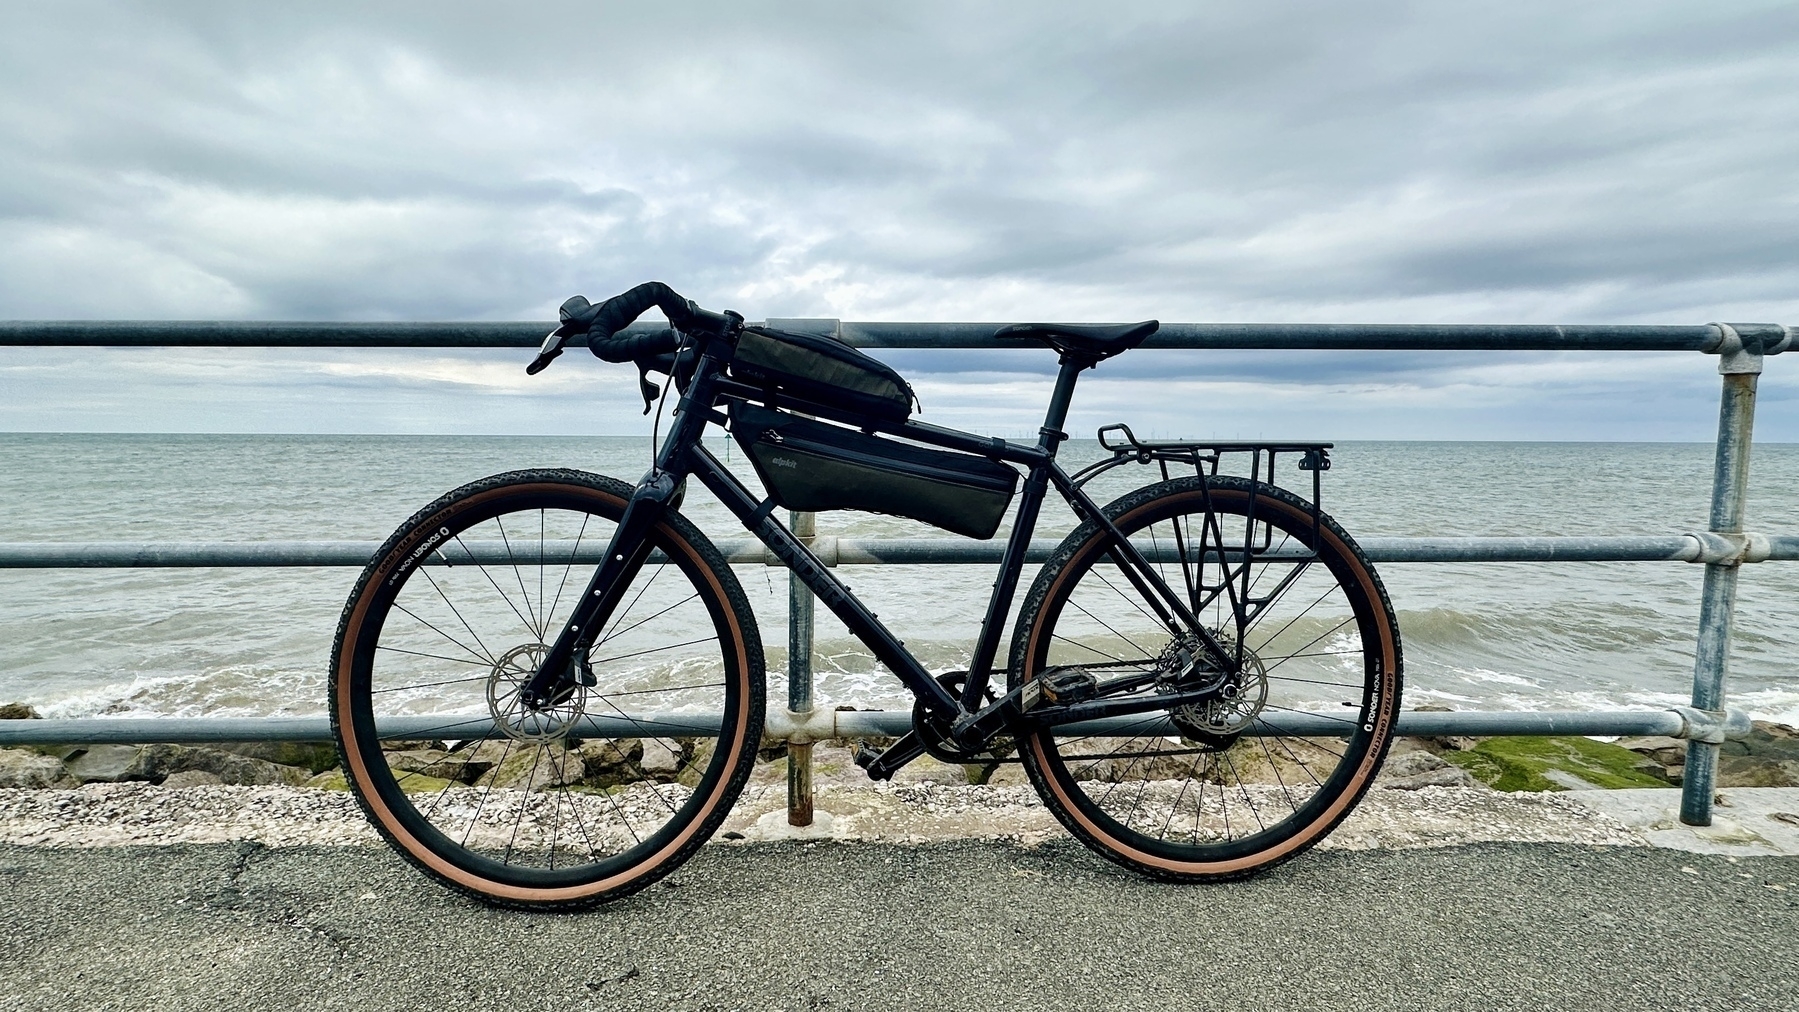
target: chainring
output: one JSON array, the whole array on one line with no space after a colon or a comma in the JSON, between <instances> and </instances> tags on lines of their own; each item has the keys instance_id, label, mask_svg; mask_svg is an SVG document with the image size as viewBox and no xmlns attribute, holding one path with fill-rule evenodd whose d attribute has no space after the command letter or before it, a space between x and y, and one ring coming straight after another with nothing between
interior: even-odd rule
<instances>
[{"instance_id":1,"label":"chainring","mask_svg":"<svg viewBox=\"0 0 1799 1012\"><path fill-rule=\"evenodd\" d=\"M984 765L1002 761L1015 750L1015 740L1009 735L998 736L980 750L967 750L958 745L950 735L949 728L930 715L919 700L913 706L913 727L927 753L938 760L952 764ZM951 671L936 676L937 681L954 695L960 696L967 682L968 673L964 671ZM990 685L984 693L984 700L990 704L998 698Z\"/></svg>"}]
</instances>

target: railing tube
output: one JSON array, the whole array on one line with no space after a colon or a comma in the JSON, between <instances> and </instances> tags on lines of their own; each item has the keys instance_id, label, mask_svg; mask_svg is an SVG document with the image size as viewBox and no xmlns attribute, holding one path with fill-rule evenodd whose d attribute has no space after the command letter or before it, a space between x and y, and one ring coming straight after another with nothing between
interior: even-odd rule
<instances>
[{"instance_id":1,"label":"railing tube","mask_svg":"<svg viewBox=\"0 0 1799 1012\"><path fill-rule=\"evenodd\" d=\"M1763 358L1759 344L1747 346L1730 325L1719 325L1724 337L1719 350L1722 387L1710 520L1711 532L1741 543L1750 457L1756 388ZM1742 558L1738 556L1706 564L1696 645L1692 707L1704 711L1723 710L1736 589ZM1687 825L1710 826L1720 740L1690 740L1685 760L1680 820Z\"/></svg>"},{"instance_id":2,"label":"railing tube","mask_svg":"<svg viewBox=\"0 0 1799 1012\"><path fill-rule=\"evenodd\" d=\"M813 684L812 653L814 634L814 599L810 590L796 573L789 573L789 599L788 710L802 723L813 708ZM812 743L809 737L806 741L790 740L787 746L788 770L788 824L797 827L810 826L814 820L814 796L812 778ZM816 536L816 515L809 512L792 512L790 516L791 530L801 542L810 545Z\"/></svg>"}]
</instances>

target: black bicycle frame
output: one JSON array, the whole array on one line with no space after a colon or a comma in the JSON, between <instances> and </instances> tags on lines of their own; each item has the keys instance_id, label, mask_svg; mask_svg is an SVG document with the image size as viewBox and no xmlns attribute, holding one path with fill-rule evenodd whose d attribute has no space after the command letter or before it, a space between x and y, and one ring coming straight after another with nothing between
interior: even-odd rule
<instances>
[{"instance_id":1,"label":"black bicycle frame","mask_svg":"<svg viewBox=\"0 0 1799 1012\"><path fill-rule=\"evenodd\" d=\"M1029 468L1015 518L960 697L952 693L918 662L899 639L773 514L776 503L751 492L700 442L706 426L728 422L716 406L722 401L767 398L767 392L729 380L722 372L732 350L727 338L698 336L700 356L651 470L635 489L606 553L569 620L523 693L527 705L540 708L565 695L583 678L578 665L651 552L647 535L676 499L685 479L694 475L765 545L915 694L927 712L952 729L958 743L980 745L1021 716L1006 698L983 707L1002 633L1047 490L1053 484L1082 520L1094 522L1109 534L1113 560L1173 633L1196 635L1218 664L1229 665L1233 659L1140 553L1056 461L1057 448L1068 436L1062 431L1078 374L1094 361L1064 355L1037 445L1021 444L910 420L898 422L859 415L832 406L793 401L781 405L931 445L976 453ZM1136 697L1112 706L1089 704L1032 716L1035 723L1052 723L1178 705L1188 693Z\"/></svg>"}]
</instances>

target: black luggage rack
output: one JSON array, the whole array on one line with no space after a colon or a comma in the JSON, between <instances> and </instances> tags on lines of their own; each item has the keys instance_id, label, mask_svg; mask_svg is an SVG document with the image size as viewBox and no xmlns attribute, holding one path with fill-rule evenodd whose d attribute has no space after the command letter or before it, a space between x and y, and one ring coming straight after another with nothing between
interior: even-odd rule
<instances>
[{"instance_id":1,"label":"black luggage rack","mask_svg":"<svg viewBox=\"0 0 1799 1012\"><path fill-rule=\"evenodd\" d=\"M1089 465L1072 475L1075 485L1084 485L1101 474L1126 464L1157 465L1164 481L1175 477L1169 466L1192 467L1205 488L1219 472L1221 462L1227 455L1246 454L1249 459L1248 477L1254 489L1263 484L1290 492L1275 480L1276 463L1282 454L1299 454L1298 469L1311 472L1312 486L1309 504L1315 539L1321 511L1322 472L1331 469L1330 451L1335 444L1328 442L1228 442L1177 440L1171 441L1147 441L1138 439L1127 424L1118 423L1099 428L1097 435L1099 443L1113 455ZM1264 544L1246 546L1252 558L1269 552L1271 531L1264 525ZM1245 518L1246 531L1255 529L1252 494L1250 514Z\"/></svg>"}]
</instances>

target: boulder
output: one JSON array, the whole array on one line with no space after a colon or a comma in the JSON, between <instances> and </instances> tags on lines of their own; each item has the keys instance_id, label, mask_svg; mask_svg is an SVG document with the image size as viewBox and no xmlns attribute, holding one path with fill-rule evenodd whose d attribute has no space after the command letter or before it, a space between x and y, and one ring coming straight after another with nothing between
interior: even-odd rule
<instances>
[{"instance_id":1,"label":"boulder","mask_svg":"<svg viewBox=\"0 0 1799 1012\"><path fill-rule=\"evenodd\" d=\"M216 776L220 783L238 785L300 785L310 778L310 771L216 749L167 744L140 745L99 745L91 747L66 762L70 774L83 782L151 781L159 784L172 774L188 771L202 771Z\"/></svg>"},{"instance_id":2,"label":"boulder","mask_svg":"<svg viewBox=\"0 0 1799 1012\"><path fill-rule=\"evenodd\" d=\"M346 778L341 768L336 768L316 775L306 781L302 786L309 789L339 791L345 791L349 789Z\"/></svg>"},{"instance_id":3,"label":"boulder","mask_svg":"<svg viewBox=\"0 0 1799 1012\"><path fill-rule=\"evenodd\" d=\"M565 750L561 745L517 747L506 760L488 771L476 781L476 785L537 792L582 782L585 772L584 762L580 756Z\"/></svg>"},{"instance_id":4,"label":"boulder","mask_svg":"<svg viewBox=\"0 0 1799 1012\"><path fill-rule=\"evenodd\" d=\"M681 770L683 757L681 753L670 747L669 743L659 737L642 740L642 751L636 763L644 776L665 783L674 781Z\"/></svg>"},{"instance_id":5,"label":"boulder","mask_svg":"<svg viewBox=\"0 0 1799 1012\"><path fill-rule=\"evenodd\" d=\"M1747 738L1723 742L1719 749L1717 787L1799 787L1799 730L1773 722L1755 721ZM1643 756L1634 768L1676 786L1683 783L1687 740L1663 736L1621 738L1616 744Z\"/></svg>"},{"instance_id":6,"label":"boulder","mask_svg":"<svg viewBox=\"0 0 1799 1012\"><path fill-rule=\"evenodd\" d=\"M161 786L165 788L179 788L209 786L215 786L223 783L220 777L212 773L200 770L184 770L169 775L163 782Z\"/></svg>"},{"instance_id":7,"label":"boulder","mask_svg":"<svg viewBox=\"0 0 1799 1012\"><path fill-rule=\"evenodd\" d=\"M1421 749L1388 756L1376 783L1386 789L1415 790L1427 787L1477 787L1482 785L1468 771L1452 764L1432 752Z\"/></svg>"},{"instance_id":8,"label":"boulder","mask_svg":"<svg viewBox=\"0 0 1799 1012\"><path fill-rule=\"evenodd\" d=\"M40 719L41 715L32 707L26 704L18 702L0 704L0 720L11 719Z\"/></svg>"},{"instance_id":9,"label":"boulder","mask_svg":"<svg viewBox=\"0 0 1799 1012\"><path fill-rule=\"evenodd\" d=\"M645 757L645 740L634 738L587 740L571 752L582 764L582 782L592 786L609 787L642 779L644 775L637 763Z\"/></svg>"},{"instance_id":10,"label":"boulder","mask_svg":"<svg viewBox=\"0 0 1799 1012\"><path fill-rule=\"evenodd\" d=\"M79 785L79 780L70 775L62 760L26 749L0 748L0 788L72 788Z\"/></svg>"},{"instance_id":11,"label":"boulder","mask_svg":"<svg viewBox=\"0 0 1799 1012\"><path fill-rule=\"evenodd\" d=\"M694 741L691 751L686 755L684 764L677 778L677 782L684 786L691 788L697 787L711 761L716 750L716 739L702 738Z\"/></svg>"},{"instance_id":12,"label":"boulder","mask_svg":"<svg viewBox=\"0 0 1799 1012\"><path fill-rule=\"evenodd\" d=\"M1477 737L1446 735L1447 736L1426 737L1417 739L1436 749L1452 751L1468 751L1474 749L1483 739ZM1441 704L1423 704L1413 708L1415 712L1455 712L1453 707Z\"/></svg>"},{"instance_id":13,"label":"boulder","mask_svg":"<svg viewBox=\"0 0 1799 1012\"><path fill-rule=\"evenodd\" d=\"M1445 758L1471 773L1478 781L1502 791L1547 791L1593 787L1610 789L1665 786L1665 781L1635 769L1642 757L1627 748L1578 736L1528 737L1489 737L1470 750L1445 754Z\"/></svg>"},{"instance_id":14,"label":"boulder","mask_svg":"<svg viewBox=\"0 0 1799 1012\"><path fill-rule=\"evenodd\" d=\"M82 782L113 782L148 779L137 766L141 746L101 744L72 753L65 761L68 773Z\"/></svg>"},{"instance_id":15,"label":"boulder","mask_svg":"<svg viewBox=\"0 0 1799 1012\"><path fill-rule=\"evenodd\" d=\"M335 744L312 742L272 742L226 743L214 746L221 750L285 766L301 767L314 774L330 769L338 765L339 758Z\"/></svg>"},{"instance_id":16,"label":"boulder","mask_svg":"<svg viewBox=\"0 0 1799 1012\"><path fill-rule=\"evenodd\" d=\"M403 751L383 753L388 766L396 771L450 780L476 779L493 767L497 759L482 761L476 769L475 749L464 750L465 754L458 754L438 749L415 749Z\"/></svg>"},{"instance_id":17,"label":"boulder","mask_svg":"<svg viewBox=\"0 0 1799 1012\"><path fill-rule=\"evenodd\" d=\"M1757 756L1720 755L1716 784L1720 788L1775 787L1799 787L1799 760L1788 760Z\"/></svg>"}]
</instances>

